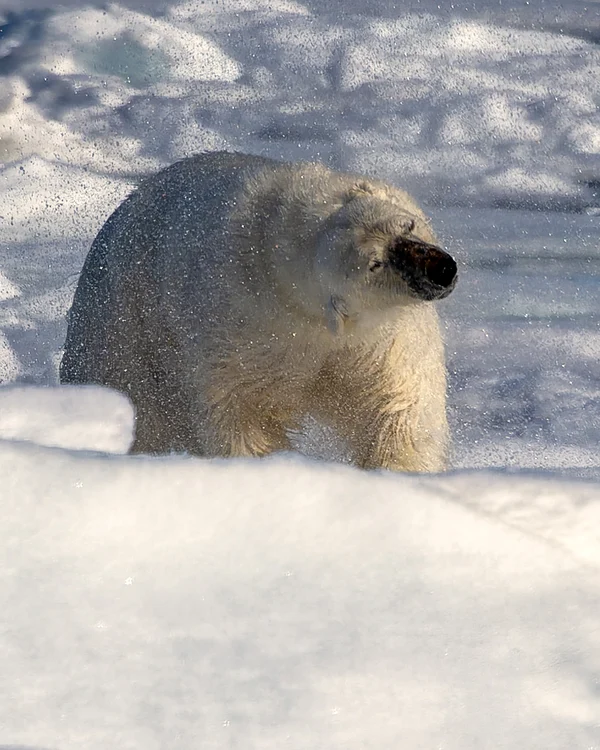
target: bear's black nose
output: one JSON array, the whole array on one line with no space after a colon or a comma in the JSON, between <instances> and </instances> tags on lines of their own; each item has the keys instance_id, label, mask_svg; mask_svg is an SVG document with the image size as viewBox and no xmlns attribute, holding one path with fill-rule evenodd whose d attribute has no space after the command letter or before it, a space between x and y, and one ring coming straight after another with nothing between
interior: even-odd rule
<instances>
[{"instance_id":1,"label":"bear's black nose","mask_svg":"<svg viewBox=\"0 0 600 750\"><path fill-rule=\"evenodd\" d=\"M440 299L449 295L454 287L457 279L457 265L453 257L437 246L423 241L417 238L401 236L395 239L388 249L388 258L391 268L400 274L414 294L424 300Z\"/></svg>"},{"instance_id":2,"label":"bear's black nose","mask_svg":"<svg viewBox=\"0 0 600 750\"><path fill-rule=\"evenodd\" d=\"M451 285L455 280L457 273L457 265L454 259L448 254L443 251L436 248L433 248L426 253L425 262L425 273L431 282L441 287L445 288Z\"/></svg>"}]
</instances>

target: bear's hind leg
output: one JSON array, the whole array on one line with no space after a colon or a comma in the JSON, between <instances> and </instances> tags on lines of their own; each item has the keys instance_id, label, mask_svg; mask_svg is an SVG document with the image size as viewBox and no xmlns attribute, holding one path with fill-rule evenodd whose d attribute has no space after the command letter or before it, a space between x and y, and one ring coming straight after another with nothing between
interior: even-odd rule
<instances>
[{"instance_id":1,"label":"bear's hind leg","mask_svg":"<svg viewBox=\"0 0 600 750\"><path fill-rule=\"evenodd\" d=\"M134 389L128 393L135 407L135 439L130 451L131 453L160 455L172 453L189 453L195 455L203 455L204 451L193 431L189 415L189 409L176 394L163 390L153 389L151 384L142 395Z\"/></svg>"},{"instance_id":2,"label":"bear's hind leg","mask_svg":"<svg viewBox=\"0 0 600 750\"><path fill-rule=\"evenodd\" d=\"M189 453L200 456L204 452L193 429L192 418L192 404L181 384L177 375L180 365L176 352L158 344L151 346L145 343L143 337L139 337L136 343L127 347L122 345L116 348L120 355L114 358L113 365L107 373L105 380L106 384L123 392L129 397L134 407L135 415L134 427L135 437L129 453L160 455L172 453Z\"/></svg>"}]
</instances>

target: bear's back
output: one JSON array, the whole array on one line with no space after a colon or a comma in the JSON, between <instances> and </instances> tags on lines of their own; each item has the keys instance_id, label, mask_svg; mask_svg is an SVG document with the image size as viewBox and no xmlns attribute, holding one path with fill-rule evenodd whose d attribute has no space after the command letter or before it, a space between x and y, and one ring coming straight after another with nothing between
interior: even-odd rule
<instances>
[{"instance_id":1,"label":"bear's back","mask_svg":"<svg viewBox=\"0 0 600 750\"><path fill-rule=\"evenodd\" d=\"M103 382L94 354L104 350L116 327L131 316L133 308L143 311L150 326L158 321L152 319L152 310L160 308L168 317L169 307L176 306L179 320L202 312L196 308L200 299L204 314L216 318L225 313L226 297L225 283L219 289L219 268L226 269L231 263L231 244L227 239L227 229L232 208L246 183L267 167L275 167L280 163L267 159L238 153L218 152L197 155L173 164L145 180L109 217L98 233L86 258L70 312L65 354L61 366L61 381L66 382Z\"/></svg>"}]
</instances>

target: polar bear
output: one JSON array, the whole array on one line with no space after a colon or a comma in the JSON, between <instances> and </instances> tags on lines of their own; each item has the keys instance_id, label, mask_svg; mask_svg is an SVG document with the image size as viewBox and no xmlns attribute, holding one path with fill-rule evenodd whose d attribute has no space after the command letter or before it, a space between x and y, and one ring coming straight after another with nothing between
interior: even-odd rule
<instances>
[{"instance_id":1,"label":"polar bear","mask_svg":"<svg viewBox=\"0 0 600 750\"><path fill-rule=\"evenodd\" d=\"M454 259L439 247L424 213L406 192L371 178L336 172L318 163L286 163L239 153L204 153L175 163L144 182L110 217L99 232L86 259L72 305L60 375L62 383L101 383L128 394L136 409L136 430L132 452L158 454L180 451L202 456L259 456L290 448L290 435L301 430L307 415L333 428L346 444L352 461L360 467L419 472L438 471L445 467L448 439L445 358L434 302L447 296L455 285L458 270Z\"/></svg>"}]
</instances>

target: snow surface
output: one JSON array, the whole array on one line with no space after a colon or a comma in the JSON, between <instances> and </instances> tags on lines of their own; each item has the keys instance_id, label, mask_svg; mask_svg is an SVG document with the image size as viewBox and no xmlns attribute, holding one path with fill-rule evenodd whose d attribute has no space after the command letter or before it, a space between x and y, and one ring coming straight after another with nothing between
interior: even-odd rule
<instances>
[{"instance_id":1,"label":"snow surface","mask_svg":"<svg viewBox=\"0 0 600 750\"><path fill-rule=\"evenodd\" d=\"M0 440L25 440L39 445L95 451L126 453L132 443L134 415L129 401L125 396L109 389L89 386L57 387L6 386L0 389Z\"/></svg>"},{"instance_id":2,"label":"snow surface","mask_svg":"<svg viewBox=\"0 0 600 750\"><path fill-rule=\"evenodd\" d=\"M0 472L10 478L3 514L10 535L0 549L0 575L4 599L0 707L1 735L12 743L69 750L184 748L444 748L448 750L519 747L552 750L597 748L600 735L598 557L587 564L564 547L488 518L484 509L465 507L460 498L473 492L471 477L427 478L368 475L351 468L288 458L204 462L187 459L156 460L84 455L7 441L0 451ZM527 489L529 503L593 501L598 495L588 485L530 479ZM510 481L485 473L481 495L512 493Z\"/></svg>"},{"instance_id":3,"label":"snow surface","mask_svg":"<svg viewBox=\"0 0 600 750\"><path fill-rule=\"evenodd\" d=\"M538 28L525 13L523 29L514 25L519 13L490 15L436 12L436 3L416 3L393 17L359 14L362 3L333 14L290 0L238 0L190 2L170 5L160 17L110 4L107 10L79 8L51 14L42 11L9 15L0 40L3 111L0 130L5 158L15 161L36 153L48 160L105 172L137 173L196 150L224 146L288 157L317 157L341 168L371 170L400 181L420 197L444 203L583 207L600 203L593 189L600 170L600 118L597 107L600 92L599 18L587 12L587 34L576 24L582 3L572 2L571 23L555 14L556 29L543 17Z\"/></svg>"},{"instance_id":4,"label":"snow surface","mask_svg":"<svg viewBox=\"0 0 600 750\"><path fill-rule=\"evenodd\" d=\"M212 0L183 2L130 0L100 8L70 0L48 11L45 0L0 0L0 557L0 749L304 748L600 750L600 738L600 164L600 2L461 2L358 0ZM69 306L85 254L96 231L141 175L198 150L236 148L275 157L320 159L337 168L370 171L408 188L427 206L444 245L459 259L461 279L456 291L440 305L447 337L454 471L427 477L366 473L326 460L335 457L335 444L315 426L303 452L259 461L205 461L184 457L156 459L124 456L132 437L132 410L124 398L102 389L58 387L57 374Z\"/></svg>"}]
</instances>

